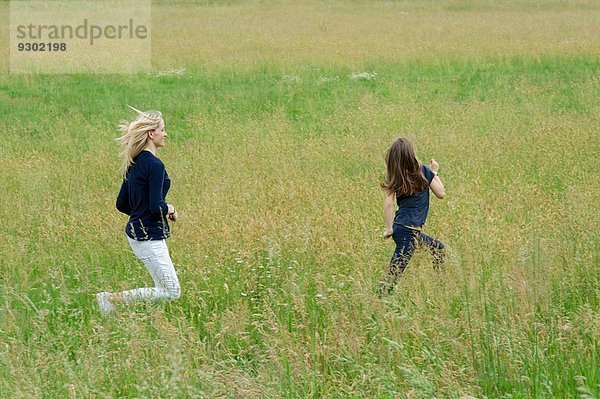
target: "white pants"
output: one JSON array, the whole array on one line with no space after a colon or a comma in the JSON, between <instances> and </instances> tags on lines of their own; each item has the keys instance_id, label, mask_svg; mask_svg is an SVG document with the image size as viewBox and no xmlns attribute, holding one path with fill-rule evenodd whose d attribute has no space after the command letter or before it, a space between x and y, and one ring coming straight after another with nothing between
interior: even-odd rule
<instances>
[{"instance_id":1,"label":"white pants","mask_svg":"<svg viewBox=\"0 0 600 399\"><path fill-rule=\"evenodd\" d=\"M138 288L122 292L123 300L126 302L145 299L157 300L162 299L178 299L180 296L180 284L175 269L171 260L165 240L158 240L140 241L134 240L127 236L130 245L134 253L146 266L154 281L155 287L149 288Z\"/></svg>"}]
</instances>

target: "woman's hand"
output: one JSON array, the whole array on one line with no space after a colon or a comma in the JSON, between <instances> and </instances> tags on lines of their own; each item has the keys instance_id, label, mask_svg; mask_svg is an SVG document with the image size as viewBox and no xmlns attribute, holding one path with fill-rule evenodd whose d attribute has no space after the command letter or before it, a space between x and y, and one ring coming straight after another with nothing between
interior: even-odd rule
<instances>
[{"instance_id":1,"label":"woman's hand","mask_svg":"<svg viewBox=\"0 0 600 399\"><path fill-rule=\"evenodd\" d=\"M167 204L168 208L168 219L174 222L175 221L177 220L178 216L174 206L170 204Z\"/></svg>"},{"instance_id":2,"label":"woman's hand","mask_svg":"<svg viewBox=\"0 0 600 399\"><path fill-rule=\"evenodd\" d=\"M437 174L439 169L439 164L432 158L429 165L430 169Z\"/></svg>"},{"instance_id":3,"label":"woman's hand","mask_svg":"<svg viewBox=\"0 0 600 399\"><path fill-rule=\"evenodd\" d=\"M386 230L383 235L383 238L386 239L390 238L393 234L393 229L386 229Z\"/></svg>"}]
</instances>

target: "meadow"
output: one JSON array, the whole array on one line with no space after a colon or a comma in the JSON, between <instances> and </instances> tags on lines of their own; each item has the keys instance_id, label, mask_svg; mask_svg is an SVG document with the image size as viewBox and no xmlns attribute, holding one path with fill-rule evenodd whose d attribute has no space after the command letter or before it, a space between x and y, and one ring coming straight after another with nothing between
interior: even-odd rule
<instances>
[{"instance_id":1,"label":"meadow","mask_svg":"<svg viewBox=\"0 0 600 399\"><path fill-rule=\"evenodd\" d=\"M8 48L0 48L1 188L0 283L0 398L600 398L599 340L600 336L600 209L597 160L600 149L600 5L593 1L344 1L232 1L154 1L153 6L153 73L134 75L13 75L8 71ZM159 153L174 183L167 199L178 208L180 220L173 224L169 247L182 284L182 298L175 303L122 307L110 318L100 316L94 295L101 290L117 291L151 284L150 276L131 252L122 230L127 219L113 207L120 182L116 125L134 116L126 105L164 112L168 144ZM426 230L448 245L447 267L442 274L434 273L428 253L418 250L394 293L380 299L375 291L393 252L393 242L383 240L384 153L394 138L401 135L411 138L422 161L436 157L448 196L442 201L432 199ZM8 44L8 3L0 2L1 36Z\"/></svg>"}]
</instances>

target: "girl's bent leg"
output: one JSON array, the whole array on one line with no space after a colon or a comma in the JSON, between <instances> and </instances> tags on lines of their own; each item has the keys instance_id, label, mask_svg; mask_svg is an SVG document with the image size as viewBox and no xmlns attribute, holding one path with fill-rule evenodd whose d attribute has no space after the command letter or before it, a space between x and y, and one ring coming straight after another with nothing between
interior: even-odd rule
<instances>
[{"instance_id":1,"label":"girl's bent leg","mask_svg":"<svg viewBox=\"0 0 600 399\"><path fill-rule=\"evenodd\" d=\"M445 252L445 245L439 240L435 238L424 233L420 232L418 238L419 244L427 246L431 253L433 257L433 266L435 270L440 270L444 264Z\"/></svg>"},{"instance_id":2,"label":"girl's bent leg","mask_svg":"<svg viewBox=\"0 0 600 399\"><path fill-rule=\"evenodd\" d=\"M391 259L388 274L385 280L380 283L380 294L383 290L387 293L391 292L395 286L399 277L403 273L415 251L415 234L413 230L400 226L394 228L393 236L396 246L394 253Z\"/></svg>"}]
</instances>

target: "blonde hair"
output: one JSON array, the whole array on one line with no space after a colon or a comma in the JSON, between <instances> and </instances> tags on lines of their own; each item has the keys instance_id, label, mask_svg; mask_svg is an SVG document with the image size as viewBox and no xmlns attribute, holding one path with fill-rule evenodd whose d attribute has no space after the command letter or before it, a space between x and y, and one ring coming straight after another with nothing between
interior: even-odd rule
<instances>
[{"instance_id":1,"label":"blonde hair","mask_svg":"<svg viewBox=\"0 0 600 399\"><path fill-rule=\"evenodd\" d=\"M142 152L146 145L148 137L148 132L159 128L162 117L161 112L152 110L144 112L138 110L130 106L130 108L137 112L138 116L133 122L123 122L119 124L119 130L124 134L115 140L121 145L121 155L123 162L121 168L124 178L130 166L134 163L133 159Z\"/></svg>"}]
</instances>

